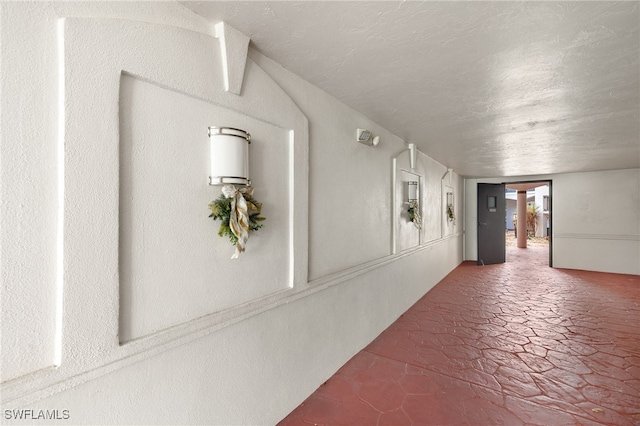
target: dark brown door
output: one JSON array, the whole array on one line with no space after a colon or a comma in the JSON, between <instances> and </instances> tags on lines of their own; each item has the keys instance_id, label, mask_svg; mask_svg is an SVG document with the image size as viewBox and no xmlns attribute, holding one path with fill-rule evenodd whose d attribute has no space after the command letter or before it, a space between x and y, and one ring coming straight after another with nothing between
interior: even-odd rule
<instances>
[{"instance_id":1,"label":"dark brown door","mask_svg":"<svg viewBox=\"0 0 640 426\"><path fill-rule=\"evenodd\" d=\"M505 184L491 184L479 183L478 188L477 211L478 225L477 229L478 247L478 264L488 264L505 263L505 258L506 207L505 204Z\"/></svg>"}]
</instances>

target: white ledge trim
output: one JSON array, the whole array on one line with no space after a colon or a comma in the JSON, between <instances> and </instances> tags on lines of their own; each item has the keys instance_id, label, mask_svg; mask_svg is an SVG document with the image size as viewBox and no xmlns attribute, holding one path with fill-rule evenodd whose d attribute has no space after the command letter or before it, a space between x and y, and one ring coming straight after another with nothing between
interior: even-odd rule
<instances>
[{"instance_id":1,"label":"white ledge trim","mask_svg":"<svg viewBox=\"0 0 640 426\"><path fill-rule=\"evenodd\" d=\"M552 236L558 239L583 239L606 240L611 240L634 241L640 241L640 235L632 235L610 234L593 234L571 233L556 233Z\"/></svg>"},{"instance_id":2,"label":"white ledge trim","mask_svg":"<svg viewBox=\"0 0 640 426\"><path fill-rule=\"evenodd\" d=\"M207 315L156 333L125 343L122 347L129 347L131 353L119 358L115 357L98 367L64 379L51 385L40 386L56 368L51 368L39 371L2 384L2 405L9 403L24 406L78 385L98 378L117 370L201 338L221 329L267 311L312 295L330 288L361 275L432 247L463 236L462 231L458 233L431 241L395 254L390 255L348 268L339 272L309 281L306 287L298 291L294 289L284 290L250 302L225 310Z\"/></svg>"}]
</instances>

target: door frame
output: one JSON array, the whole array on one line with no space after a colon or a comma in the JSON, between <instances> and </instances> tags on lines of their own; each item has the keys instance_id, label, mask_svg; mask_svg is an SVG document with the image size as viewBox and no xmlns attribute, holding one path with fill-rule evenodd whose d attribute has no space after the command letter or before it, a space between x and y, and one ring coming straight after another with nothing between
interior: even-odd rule
<instances>
[{"instance_id":1,"label":"door frame","mask_svg":"<svg viewBox=\"0 0 640 426\"><path fill-rule=\"evenodd\" d=\"M548 211L549 213L549 267L553 267L553 221L552 217L553 217L552 209L553 203L553 179L536 179L534 180L528 180L504 181L505 187L510 184L517 184L540 183L546 183L549 187Z\"/></svg>"}]
</instances>

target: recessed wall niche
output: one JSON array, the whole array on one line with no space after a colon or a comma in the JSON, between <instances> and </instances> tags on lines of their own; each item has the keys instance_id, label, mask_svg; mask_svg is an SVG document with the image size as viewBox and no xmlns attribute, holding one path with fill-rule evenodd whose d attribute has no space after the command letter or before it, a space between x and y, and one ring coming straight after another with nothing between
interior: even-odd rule
<instances>
[{"instance_id":1,"label":"recessed wall niche","mask_svg":"<svg viewBox=\"0 0 640 426\"><path fill-rule=\"evenodd\" d=\"M119 257L120 290L119 335L121 344L209 314L222 311L291 288L288 222L290 209L289 183L290 131L193 97L124 74L121 78L120 100ZM252 234L245 253L238 259L231 260L234 249L229 241L216 235L220 224L209 218L208 203L220 196L220 188L208 185L209 167L209 148L207 128L212 125L246 128L252 135L250 169L256 197L263 202L263 212L267 219L264 228Z\"/></svg>"},{"instance_id":2,"label":"recessed wall niche","mask_svg":"<svg viewBox=\"0 0 640 426\"><path fill-rule=\"evenodd\" d=\"M392 161L392 173L395 182L393 192L394 203L393 208L393 230L392 253L396 253L435 241L443 237L443 213L446 200L443 200L442 180L443 166L421 152L416 150L416 158L412 169L410 159L410 150L408 149L398 154ZM406 212L408 206L406 201L407 181L419 181L419 196L420 210L422 217L422 229L418 230L413 224L407 220L408 216Z\"/></svg>"}]
</instances>

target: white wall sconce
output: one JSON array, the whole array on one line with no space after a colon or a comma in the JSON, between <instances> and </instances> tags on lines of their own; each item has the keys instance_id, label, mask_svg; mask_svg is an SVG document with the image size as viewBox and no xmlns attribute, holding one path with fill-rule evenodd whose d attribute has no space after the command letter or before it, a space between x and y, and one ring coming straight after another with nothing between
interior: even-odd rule
<instances>
[{"instance_id":1,"label":"white wall sconce","mask_svg":"<svg viewBox=\"0 0 640 426\"><path fill-rule=\"evenodd\" d=\"M420 206L418 202L418 195L419 181L407 181L407 201L408 207L407 212L409 216L409 221L412 222L417 229L422 229L422 220L420 210Z\"/></svg>"},{"instance_id":2,"label":"white wall sconce","mask_svg":"<svg viewBox=\"0 0 640 426\"><path fill-rule=\"evenodd\" d=\"M238 258L240 254L244 252L249 236L249 232L262 228L262 223L265 219L261 214L262 204L253 197L254 189L249 178L249 146L251 137L249 133L241 129L226 127L208 127L208 133L210 141L210 185L222 185L221 195L209 204L212 219L221 221L218 235L227 237L235 247L235 252L231 258Z\"/></svg>"},{"instance_id":3,"label":"white wall sconce","mask_svg":"<svg viewBox=\"0 0 640 426\"><path fill-rule=\"evenodd\" d=\"M210 143L210 170L209 185L225 185L229 184L250 186L251 182L249 178L249 146L251 138L250 134L244 130L227 127L208 127L208 132Z\"/></svg>"},{"instance_id":4,"label":"white wall sconce","mask_svg":"<svg viewBox=\"0 0 640 426\"><path fill-rule=\"evenodd\" d=\"M379 136L372 137L372 133L369 130L365 129L357 129L357 141L366 145L372 146L376 146L379 144L380 140Z\"/></svg>"},{"instance_id":5,"label":"white wall sconce","mask_svg":"<svg viewBox=\"0 0 640 426\"><path fill-rule=\"evenodd\" d=\"M453 192L447 192L447 200L446 213L448 221L454 224L456 219L455 215L454 206L454 196Z\"/></svg>"},{"instance_id":6,"label":"white wall sconce","mask_svg":"<svg viewBox=\"0 0 640 426\"><path fill-rule=\"evenodd\" d=\"M407 202L409 203L413 202L417 202L418 196L418 182L416 181L410 181L408 182L407 183L407 191L408 197Z\"/></svg>"}]
</instances>

